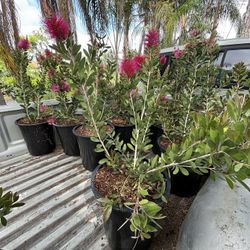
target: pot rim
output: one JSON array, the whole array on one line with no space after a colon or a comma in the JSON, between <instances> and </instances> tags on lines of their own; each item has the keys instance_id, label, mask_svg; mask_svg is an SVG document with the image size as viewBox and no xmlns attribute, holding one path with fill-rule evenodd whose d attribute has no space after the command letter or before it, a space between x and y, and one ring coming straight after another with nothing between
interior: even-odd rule
<instances>
[{"instance_id":1,"label":"pot rim","mask_svg":"<svg viewBox=\"0 0 250 250\"><path fill-rule=\"evenodd\" d=\"M47 123L49 122L46 121L37 123L27 124L22 124L18 123L18 121L24 118L26 118L26 115L25 117L17 118L19 119L15 120L15 124L18 126L25 126L23 127L27 126L25 127L34 126L46 124L51 125Z\"/></svg>"},{"instance_id":2,"label":"pot rim","mask_svg":"<svg viewBox=\"0 0 250 250\"><path fill-rule=\"evenodd\" d=\"M93 192L96 199L98 199L103 198L98 191L94 184L95 177L97 172L100 168L104 166L99 164L92 173L91 178L91 186L92 192ZM120 207L117 205L113 205L112 208L116 210L127 212L129 212L133 211L122 204L122 207ZM168 198L170 196L171 184L171 180L168 176L167 181L167 183L165 193ZM157 200L154 201L159 205L161 206L163 203L163 201L158 202L158 203L156 202Z\"/></svg>"},{"instance_id":3,"label":"pot rim","mask_svg":"<svg viewBox=\"0 0 250 250\"><path fill-rule=\"evenodd\" d=\"M53 123L52 125L55 127L75 127L80 125L82 124L76 123L78 124L66 125L61 125Z\"/></svg>"}]
</instances>

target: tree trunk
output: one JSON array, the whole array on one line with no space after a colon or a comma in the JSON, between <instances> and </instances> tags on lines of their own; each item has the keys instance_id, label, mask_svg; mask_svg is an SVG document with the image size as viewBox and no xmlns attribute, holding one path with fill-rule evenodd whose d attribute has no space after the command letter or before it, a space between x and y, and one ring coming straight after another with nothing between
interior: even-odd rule
<instances>
[{"instance_id":1,"label":"tree trunk","mask_svg":"<svg viewBox=\"0 0 250 250\"><path fill-rule=\"evenodd\" d=\"M0 105L6 105L6 103L3 95L1 91L0 92Z\"/></svg>"},{"instance_id":2,"label":"tree trunk","mask_svg":"<svg viewBox=\"0 0 250 250\"><path fill-rule=\"evenodd\" d=\"M250 37L250 0L248 0L248 3L246 11L244 15L243 16L243 22L241 26L240 35L242 37Z\"/></svg>"}]
</instances>

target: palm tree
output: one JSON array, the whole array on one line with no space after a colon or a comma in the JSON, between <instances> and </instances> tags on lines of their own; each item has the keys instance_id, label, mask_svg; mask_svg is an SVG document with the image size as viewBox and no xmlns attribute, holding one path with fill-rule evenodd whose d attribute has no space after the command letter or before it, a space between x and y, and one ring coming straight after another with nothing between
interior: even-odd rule
<instances>
[{"instance_id":1,"label":"palm tree","mask_svg":"<svg viewBox=\"0 0 250 250\"><path fill-rule=\"evenodd\" d=\"M248 3L246 11L243 16L243 18L239 31L241 37L250 37L250 0L248 0Z\"/></svg>"},{"instance_id":2,"label":"palm tree","mask_svg":"<svg viewBox=\"0 0 250 250\"><path fill-rule=\"evenodd\" d=\"M19 28L17 24L17 18L15 5L14 0L0 0L0 56L4 63L6 67L10 72L14 74L16 69L15 63L14 61L11 53L15 48L19 38ZM0 105L4 105L5 103L3 96L3 95L0 90Z\"/></svg>"}]
</instances>

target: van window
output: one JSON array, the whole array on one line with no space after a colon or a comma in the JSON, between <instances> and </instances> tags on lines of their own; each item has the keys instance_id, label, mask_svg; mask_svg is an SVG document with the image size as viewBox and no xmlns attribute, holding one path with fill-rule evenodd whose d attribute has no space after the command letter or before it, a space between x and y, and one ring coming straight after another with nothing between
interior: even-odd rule
<instances>
[{"instance_id":1,"label":"van window","mask_svg":"<svg viewBox=\"0 0 250 250\"><path fill-rule=\"evenodd\" d=\"M215 66L221 66L222 59L224 54L224 52L219 52L218 56L213 63Z\"/></svg>"},{"instance_id":2,"label":"van window","mask_svg":"<svg viewBox=\"0 0 250 250\"><path fill-rule=\"evenodd\" d=\"M250 68L250 49L241 49L237 50L229 50L227 51L223 65L223 69L228 70L232 70L233 66L238 63L242 62L246 65L249 70Z\"/></svg>"}]
</instances>

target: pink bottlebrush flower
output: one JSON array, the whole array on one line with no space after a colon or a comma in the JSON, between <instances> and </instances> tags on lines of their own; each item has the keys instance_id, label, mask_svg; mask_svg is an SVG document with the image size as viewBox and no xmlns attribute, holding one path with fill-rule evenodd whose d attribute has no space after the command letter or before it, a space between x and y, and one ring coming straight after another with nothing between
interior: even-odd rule
<instances>
[{"instance_id":1,"label":"pink bottlebrush flower","mask_svg":"<svg viewBox=\"0 0 250 250\"><path fill-rule=\"evenodd\" d=\"M159 34L157 30L155 29L151 29L151 31L150 29L146 35L144 43L146 47L154 47L159 45Z\"/></svg>"},{"instance_id":2,"label":"pink bottlebrush flower","mask_svg":"<svg viewBox=\"0 0 250 250\"><path fill-rule=\"evenodd\" d=\"M183 46L185 47L183 48L188 49L192 47L190 43L188 43Z\"/></svg>"},{"instance_id":3,"label":"pink bottlebrush flower","mask_svg":"<svg viewBox=\"0 0 250 250\"><path fill-rule=\"evenodd\" d=\"M55 39L59 41L66 40L69 35L69 26L68 24L62 17L58 16L52 16L51 18L47 18L44 20L44 24L47 32L50 34L51 38Z\"/></svg>"},{"instance_id":4,"label":"pink bottlebrush flower","mask_svg":"<svg viewBox=\"0 0 250 250\"><path fill-rule=\"evenodd\" d=\"M52 116L50 118L49 116L47 120L48 124L52 125L55 124L56 120L56 118Z\"/></svg>"},{"instance_id":5,"label":"pink bottlebrush flower","mask_svg":"<svg viewBox=\"0 0 250 250\"><path fill-rule=\"evenodd\" d=\"M61 86L62 90L68 92L70 89L70 85L66 82L63 80L61 80Z\"/></svg>"},{"instance_id":6,"label":"pink bottlebrush flower","mask_svg":"<svg viewBox=\"0 0 250 250\"><path fill-rule=\"evenodd\" d=\"M23 39L25 38L21 39L20 39L17 45L18 48L24 50L28 50L30 48L30 44L28 40L29 39Z\"/></svg>"},{"instance_id":7,"label":"pink bottlebrush flower","mask_svg":"<svg viewBox=\"0 0 250 250\"><path fill-rule=\"evenodd\" d=\"M198 35L199 33L196 29L192 29L189 33L190 37L194 37Z\"/></svg>"},{"instance_id":8,"label":"pink bottlebrush flower","mask_svg":"<svg viewBox=\"0 0 250 250\"><path fill-rule=\"evenodd\" d=\"M39 62L45 60L45 57L43 55L39 55L38 57L37 55L37 61Z\"/></svg>"},{"instance_id":9,"label":"pink bottlebrush flower","mask_svg":"<svg viewBox=\"0 0 250 250\"><path fill-rule=\"evenodd\" d=\"M146 58L144 58L146 57L142 55L138 55L134 57L133 58L133 59L137 64L140 69L141 66L144 62Z\"/></svg>"},{"instance_id":10,"label":"pink bottlebrush flower","mask_svg":"<svg viewBox=\"0 0 250 250\"><path fill-rule=\"evenodd\" d=\"M138 63L133 59L125 59L121 62L120 67L120 74L126 76L128 78L130 78L135 75L139 68L138 67Z\"/></svg>"},{"instance_id":11,"label":"pink bottlebrush flower","mask_svg":"<svg viewBox=\"0 0 250 250\"><path fill-rule=\"evenodd\" d=\"M60 88L58 84L54 83L51 85L51 90L54 92L59 92L60 90Z\"/></svg>"},{"instance_id":12,"label":"pink bottlebrush flower","mask_svg":"<svg viewBox=\"0 0 250 250\"><path fill-rule=\"evenodd\" d=\"M179 49L175 49L174 52L174 56L177 60L179 58L183 55L183 51Z\"/></svg>"},{"instance_id":13,"label":"pink bottlebrush flower","mask_svg":"<svg viewBox=\"0 0 250 250\"><path fill-rule=\"evenodd\" d=\"M159 62L161 65L165 65L167 62L167 57L165 56L160 56Z\"/></svg>"},{"instance_id":14,"label":"pink bottlebrush flower","mask_svg":"<svg viewBox=\"0 0 250 250\"><path fill-rule=\"evenodd\" d=\"M51 78L53 77L55 70L52 68L48 70L48 77Z\"/></svg>"},{"instance_id":15,"label":"pink bottlebrush flower","mask_svg":"<svg viewBox=\"0 0 250 250\"><path fill-rule=\"evenodd\" d=\"M164 102L168 100L168 97L166 96L160 96L160 101Z\"/></svg>"},{"instance_id":16,"label":"pink bottlebrush flower","mask_svg":"<svg viewBox=\"0 0 250 250\"><path fill-rule=\"evenodd\" d=\"M39 108L39 111L42 113L44 113L47 107L46 105L42 104L41 104Z\"/></svg>"},{"instance_id":17,"label":"pink bottlebrush flower","mask_svg":"<svg viewBox=\"0 0 250 250\"><path fill-rule=\"evenodd\" d=\"M44 51L46 56L49 57L53 55L53 54L49 49L45 49L45 51Z\"/></svg>"},{"instance_id":18,"label":"pink bottlebrush flower","mask_svg":"<svg viewBox=\"0 0 250 250\"><path fill-rule=\"evenodd\" d=\"M138 93L138 88L134 88L136 89L131 89L129 93L130 97L132 97L132 98L136 96Z\"/></svg>"}]
</instances>

